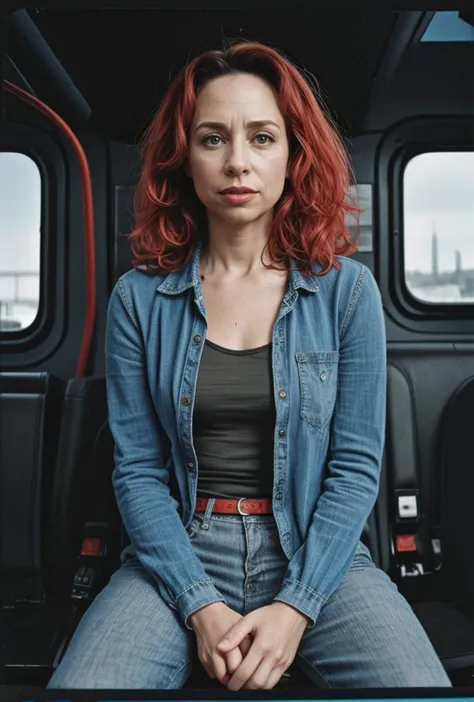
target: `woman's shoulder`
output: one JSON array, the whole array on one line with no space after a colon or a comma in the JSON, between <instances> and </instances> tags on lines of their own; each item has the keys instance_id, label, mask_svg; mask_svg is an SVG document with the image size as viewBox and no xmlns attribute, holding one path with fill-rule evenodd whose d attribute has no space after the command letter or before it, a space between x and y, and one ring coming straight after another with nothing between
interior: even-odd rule
<instances>
[{"instance_id":1,"label":"woman's shoulder","mask_svg":"<svg viewBox=\"0 0 474 702\"><path fill-rule=\"evenodd\" d=\"M352 315L362 298L372 304L380 305L380 292L374 276L369 267L353 258L342 256L337 256L338 267L332 267L326 275L317 277L316 280L319 287L319 292L325 299L328 305L338 310L340 318L348 320Z\"/></svg>"},{"instance_id":2,"label":"woman's shoulder","mask_svg":"<svg viewBox=\"0 0 474 702\"><path fill-rule=\"evenodd\" d=\"M165 280L169 273L165 272L161 272L157 269L150 268L145 266L138 266L128 271L119 277L116 283L116 287L124 289L133 296L136 293L142 293L148 290L153 291Z\"/></svg>"},{"instance_id":3,"label":"woman's shoulder","mask_svg":"<svg viewBox=\"0 0 474 702\"><path fill-rule=\"evenodd\" d=\"M319 282L325 280L330 287L337 286L344 288L353 288L355 285L362 284L366 278L373 278L371 270L365 265L351 257L343 256L335 256L334 260L338 264L330 269L326 275L319 276L315 279ZM321 266L317 263L314 267L315 274L321 271Z\"/></svg>"},{"instance_id":4,"label":"woman's shoulder","mask_svg":"<svg viewBox=\"0 0 474 702\"><path fill-rule=\"evenodd\" d=\"M130 270L120 276L117 280L112 291L110 298L110 306L113 307L116 301L120 300L119 306L124 306L135 319L142 321L147 318L156 298L156 292L158 288L169 274L155 273L151 273L138 267Z\"/></svg>"}]
</instances>

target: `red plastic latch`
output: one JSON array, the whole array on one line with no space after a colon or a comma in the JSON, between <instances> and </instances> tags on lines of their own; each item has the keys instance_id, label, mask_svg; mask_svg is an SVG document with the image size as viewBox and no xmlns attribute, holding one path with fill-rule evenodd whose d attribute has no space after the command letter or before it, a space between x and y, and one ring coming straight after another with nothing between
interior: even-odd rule
<instances>
[{"instance_id":1,"label":"red plastic latch","mask_svg":"<svg viewBox=\"0 0 474 702\"><path fill-rule=\"evenodd\" d=\"M83 556L96 556L96 557L100 555L101 543L100 538L94 537L86 537L83 541L80 555Z\"/></svg>"},{"instance_id":2,"label":"red plastic latch","mask_svg":"<svg viewBox=\"0 0 474 702\"><path fill-rule=\"evenodd\" d=\"M416 552L417 550L415 535L407 534L402 535L396 535L396 548L397 552Z\"/></svg>"}]
</instances>

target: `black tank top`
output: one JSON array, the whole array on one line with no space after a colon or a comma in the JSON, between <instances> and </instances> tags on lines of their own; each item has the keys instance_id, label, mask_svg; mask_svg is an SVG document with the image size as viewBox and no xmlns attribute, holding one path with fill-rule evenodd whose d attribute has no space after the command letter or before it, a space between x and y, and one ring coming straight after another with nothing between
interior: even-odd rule
<instances>
[{"instance_id":1,"label":"black tank top","mask_svg":"<svg viewBox=\"0 0 474 702\"><path fill-rule=\"evenodd\" d=\"M255 349L240 351L226 349L206 340L201 361L197 384L193 421L193 440L198 460L198 495L204 497L224 497L231 498L252 497L271 498L273 483L273 451L275 420L275 407L273 395L273 388L271 344Z\"/></svg>"}]
</instances>

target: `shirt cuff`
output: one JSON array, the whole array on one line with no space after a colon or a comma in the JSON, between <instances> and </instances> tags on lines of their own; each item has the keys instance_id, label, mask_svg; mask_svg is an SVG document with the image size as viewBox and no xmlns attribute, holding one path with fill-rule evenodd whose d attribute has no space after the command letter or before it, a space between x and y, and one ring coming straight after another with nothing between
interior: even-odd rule
<instances>
[{"instance_id":1,"label":"shirt cuff","mask_svg":"<svg viewBox=\"0 0 474 702\"><path fill-rule=\"evenodd\" d=\"M287 604L293 607L309 618L308 628L313 628L325 600L319 595L298 581L284 580L280 592L273 599Z\"/></svg>"},{"instance_id":2,"label":"shirt cuff","mask_svg":"<svg viewBox=\"0 0 474 702\"><path fill-rule=\"evenodd\" d=\"M196 582L191 584L177 597L176 606L185 625L189 630L193 631L189 618L193 613L210 604L221 601L227 603L215 587L211 580L207 579Z\"/></svg>"}]
</instances>

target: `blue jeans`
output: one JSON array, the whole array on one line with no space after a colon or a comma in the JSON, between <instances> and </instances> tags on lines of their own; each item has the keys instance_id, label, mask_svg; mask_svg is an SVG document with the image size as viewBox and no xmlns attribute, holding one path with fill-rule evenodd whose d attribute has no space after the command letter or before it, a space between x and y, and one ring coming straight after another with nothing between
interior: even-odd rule
<instances>
[{"instance_id":1,"label":"blue jeans","mask_svg":"<svg viewBox=\"0 0 474 702\"><path fill-rule=\"evenodd\" d=\"M367 548L360 542L350 569L337 589L324 605L314 627L305 631L294 662L320 687L322 683L331 688L410 687L451 687L451 683L428 638L407 602L386 574L375 566ZM162 600L152 579L143 568L136 557L125 550L120 568L84 615L60 664L50 680L48 688L157 689L182 688L190 674L195 653L195 634L184 626L177 614ZM281 548L276 523L271 515L242 516L211 514L209 508L206 514L196 513L189 536L194 549L217 588L231 608L243 615L270 603L278 591L287 567L287 559Z\"/></svg>"}]
</instances>

